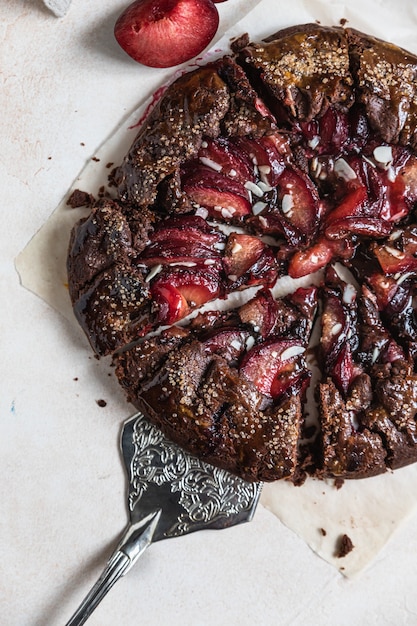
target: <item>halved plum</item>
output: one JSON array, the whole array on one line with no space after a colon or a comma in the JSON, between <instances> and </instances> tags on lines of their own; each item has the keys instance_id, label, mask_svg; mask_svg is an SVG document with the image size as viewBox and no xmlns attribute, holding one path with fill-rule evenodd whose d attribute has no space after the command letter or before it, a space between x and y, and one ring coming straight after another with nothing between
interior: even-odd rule
<instances>
[{"instance_id":1,"label":"halved plum","mask_svg":"<svg viewBox=\"0 0 417 626\"><path fill-rule=\"evenodd\" d=\"M309 374L307 370L304 358L305 348L298 340L284 339L280 340L271 340L255 346L245 354L240 366L240 372L253 382L260 392L276 400L292 388L298 391Z\"/></svg>"}]
</instances>

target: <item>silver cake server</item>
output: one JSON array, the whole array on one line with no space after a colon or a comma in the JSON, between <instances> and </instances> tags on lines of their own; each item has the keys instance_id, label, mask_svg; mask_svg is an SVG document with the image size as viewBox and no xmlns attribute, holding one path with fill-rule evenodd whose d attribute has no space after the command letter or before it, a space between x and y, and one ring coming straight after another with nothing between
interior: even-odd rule
<instances>
[{"instance_id":1,"label":"silver cake server","mask_svg":"<svg viewBox=\"0 0 417 626\"><path fill-rule=\"evenodd\" d=\"M180 536L203 529L221 529L252 520L261 493L262 483L250 483L226 471L214 467L186 453L179 447L171 442L141 414L137 413L124 424L121 440L121 446L129 483L128 492L128 504L130 523L100 577L66 626L80 626L85 622L117 580L128 572L151 543L163 539Z\"/></svg>"}]
</instances>

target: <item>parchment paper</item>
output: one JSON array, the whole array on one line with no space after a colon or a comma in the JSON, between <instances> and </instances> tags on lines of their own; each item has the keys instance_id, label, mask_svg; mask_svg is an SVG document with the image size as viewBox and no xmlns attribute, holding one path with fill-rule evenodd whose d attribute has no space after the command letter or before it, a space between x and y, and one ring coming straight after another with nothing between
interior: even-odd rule
<instances>
[{"instance_id":1,"label":"parchment paper","mask_svg":"<svg viewBox=\"0 0 417 626\"><path fill-rule=\"evenodd\" d=\"M400 523L415 511L417 503L417 464L373 479L346 481L338 490L332 481L326 482L311 479L299 488L282 481L264 486L260 502L298 534L321 557L336 567L346 576L353 576L370 564ZM86 212L82 209L70 209L65 203L72 190L78 188L96 195L99 188L107 183L110 163L118 164L135 137L138 122L150 101L144 101L104 144L76 179L71 190L47 222L16 259L16 267L20 275L22 285L42 298L75 324L66 285L66 258L69 235L72 225ZM393 3L388 0L351 0L347 3L331 0L294 0L280 4L275 0L261 0L254 9L236 23L217 41L210 54L218 55L220 50L227 51L230 39L245 32L254 40L287 26L316 20L327 25L338 25L341 19L347 20L347 25L393 42L413 52L417 53L417 9L411 0ZM337 544L343 534L348 535L354 546L352 551L343 558L336 557ZM171 70L160 74L161 85L173 74ZM154 79L148 93L150 98L155 87Z\"/></svg>"}]
</instances>

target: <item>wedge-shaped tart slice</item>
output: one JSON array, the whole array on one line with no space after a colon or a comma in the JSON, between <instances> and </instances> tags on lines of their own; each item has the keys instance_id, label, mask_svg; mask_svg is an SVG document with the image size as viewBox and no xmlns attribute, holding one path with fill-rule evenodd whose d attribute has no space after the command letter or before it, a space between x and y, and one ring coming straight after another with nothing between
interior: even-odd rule
<instances>
[{"instance_id":1,"label":"wedge-shaped tart slice","mask_svg":"<svg viewBox=\"0 0 417 626\"><path fill-rule=\"evenodd\" d=\"M413 373L411 363L407 361L403 350L382 323L376 298L365 285L358 294L353 285L342 281L332 269L327 271L324 309L322 319L321 349L325 379L320 385L320 428L321 471L327 476L354 477L368 477L408 463L417 457L415 446L416 425L414 417L417 409L417 378Z\"/></svg>"},{"instance_id":2,"label":"wedge-shaped tart slice","mask_svg":"<svg viewBox=\"0 0 417 626\"><path fill-rule=\"evenodd\" d=\"M124 351L116 360L116 373L130 400L139 408L171 438L192 453L250 480L272 480L293 476L297 468L298 444L302 423L302 407L305 389L310 377L304 357L316 309L316 288L298 290L294 295L275 301L269 291L261 292L241 308L227 313L212 312L198 316L187 329L173 327ZM268 328L268 341L262 338Z\"/></svg>"}]
</instances>

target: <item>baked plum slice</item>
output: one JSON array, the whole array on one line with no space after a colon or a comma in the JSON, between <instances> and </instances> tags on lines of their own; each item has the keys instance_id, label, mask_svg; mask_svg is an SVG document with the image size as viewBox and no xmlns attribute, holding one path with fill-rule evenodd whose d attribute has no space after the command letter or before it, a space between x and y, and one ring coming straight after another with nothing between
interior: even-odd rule
<instances>
[{"instance_id":1,"label":"baked plum slice","mask_svg":"<svg viewBox=\"0 0 417 626\"><path fill-rule=\"evenodd\" d=\"M340 153L347 143L350 136L350 122L348 114L334 107L328 107L325 113L319 118L314 119L309 122L300 124L300 128L309 148L317 154L331 154Z\"/></svg>"},{"instance_id":2,"label":"baked plum slice","mask_svg":"<svg viewBox=\"0 0 417 626\"><path fill-rule=\"evenodd\" d=\"M306 367L304 355L306 348L298 339L282 339L280 340L271 340L255 346L245 354L240 365L240 372L252 382L261 393L276 400L288 391L296 392L304 388L309 379L310 374Z\"/></svg>"},{"instance_id":3,"label":"baked plum slice","mask_svg":"<svg viewBox=\"0 0 417 626\"><path fill-rule=\"evenodd\" d=\"M210 226L204 219L198 216L178 216L169 218L158 223L150 237L150 243L141 254L137 261L148 266L155 266L159 264L186 263L198 262L205 259L216 259L220 257L220 251L224 246L226 237L219 231Z\"/></svg>"},{"instance_id":4,"label":"baked plum slice","mask_svg":"<svg viewBox=\"0 0 417 626\"><path fill-rule=\"evenodd\" d=\"M229 283L229 289L237 288L243 285L250 286L258 284L262 284L267 287L272 285L275 282L278 275L278 265L274 254L271 248L261 241L258 237L239 233L232 233L228 238L224 252L223 260L223 264L226 277Z\"/></svg>"},{"instance_id":5,"label":"baked plum slice","mask_svg":"<svg viewBox=\"0 0 417 626\"><path fill-rule=\"evenodd\" d=\"M315 272L323 268L335 260L348 259L353 256L356 248L356 244L351 238L335 239L330 239L323 235L319 235L315 242L309 247L304 250L300 250L294 253L289 261L288 272L292 278L300 278Z\"/></svg>"},{"instance_id":6,"label":"baked plum slice","mask_svg":"<svg viewBox=\"0 0 417 626\"><path fill-rule=\"evenodd\" d=\"M285 167L285 160L288 149L286 141L281 135L268 135L258 139L243 137L233 137L229 142L235 147L245 160L249 160L253 165L260 181L269 186L275 186L279 178Z\"/></svg>"},{"instance_id":7,"label":"baked plum slice","mask_svg":"<svg viewBox=\"0 0 417 626\"><path fill-rule=\"evenodd\" d=\"M224 290L221 278L221 266L219 262L208 265L200 261L191 267L178 265L173 267L168 266L162 267L160 272L151 278L151 293L157 309L156 322L163 325L175 323L187 315L195 308L224 295Z\"/></svg>"},{"instance_id":8,"label":"baked plum slice","mask_svg":"<svg viewBox=\"0 0 417 626\"><path fill-rule=\"evenodd\" d=\"M323 290L323 309L321 319L320 358L323 369L327 375L331 377L339 390L346 395L352 382L361 371L360 367L356 366L353 360L353 355L358 346L357 309L357 293L353 284L347 283L340 279L333 268L329 267L326 272L325 282L326 286Z\"/></svg>"},{"instance_id":9,"label":"baked plum slice","mask_svg":"<svg viewBox=\"0 0 417 626\"><path fill-rule=\"evenodd\" d=\"M235 366L242 355L246 350L249 345L255 341L249 331L245 329L236 327L228 327L224 328L217 328L211 329L206 333L201 336L201 340L204 346L204 349L212 354L217 354L225 358L230 365Z\"/></svg>"},{"instance_id":10,"label":"baked plum slice","mask_svg":"<svg viewBox=\"0 0 417 626\"><path fill-rule=\"evenodd\" d=\"M244 185L248 181L255 182L255 168L252 159L244 152L238 149L233 142L224 137L220 137L216 139L206 138L202 143L197 155L198 160L204 165L221 173Z\"/></svg>"},{"instance_id":11,"label":"baked plum slice","mask_svg":"<svg viewBox=\"0 0 417 626\"><path fill-rule=\"evenodd\" d=\"M181 173L182 189L194 204L207 210L210 216L222 220L238 220L247 215L251 214L251 205L249 193L244 184L206 166L198 160L191 160L184 165Z\"/></svg>"}]
</instances>

